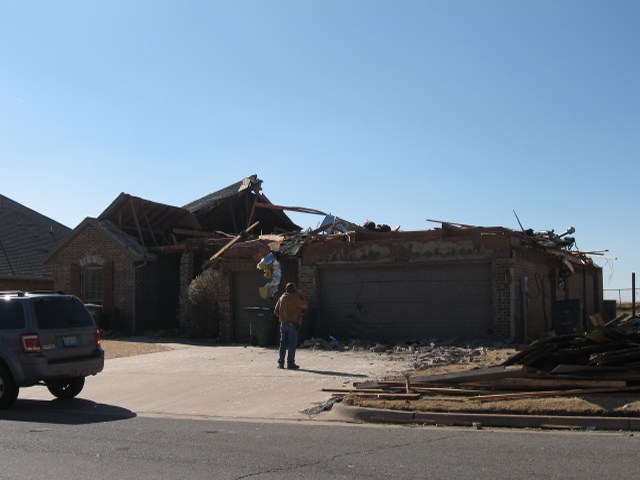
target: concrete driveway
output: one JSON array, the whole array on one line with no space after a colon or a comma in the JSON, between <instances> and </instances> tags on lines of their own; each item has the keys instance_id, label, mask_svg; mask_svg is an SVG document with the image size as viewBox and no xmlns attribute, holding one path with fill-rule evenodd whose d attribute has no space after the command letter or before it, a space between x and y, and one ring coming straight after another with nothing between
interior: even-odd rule
<instances>
[{"instance_id":1,"label":"concrete driveway","mask_svg":"<svg viewBox=\"0 0 640 480\"><path fill-rule=\"evenodd\" d=\"M168 344L172 350L107 360L104 371L96 376L87 378L84 390L78 397L98 404L122 408L141 416L205 417L234 419L303 420L311 418L304 411L330 400L331 394L323 392L322 388L348 388L353 382L401 374L409 368L409 358L403 361L393 360L382 354L366 352L342 352L302 349L298 350L296 362L301 366L300 370L277 369L277 351L273 348L233 346L195 346L180 344ZM53 396L42 386L21 389L19 399L53 401Z\"/></svg>"}]
</instances>

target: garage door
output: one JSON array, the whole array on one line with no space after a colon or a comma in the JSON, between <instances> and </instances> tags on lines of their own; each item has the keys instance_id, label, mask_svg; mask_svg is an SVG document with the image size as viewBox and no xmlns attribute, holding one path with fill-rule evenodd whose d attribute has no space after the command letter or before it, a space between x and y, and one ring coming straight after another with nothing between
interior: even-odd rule
<instances>
[{"instance_id":1,"label":"garage door","mask_svg":"<svg viewBox=\"0 0 640 480\"><path fill-rule=\"evenodd\" d=\"M380 341L412 339L487 338L492 322L491 267L489 263L457 265L329 268L320 270L320 302L316 333L325 337L330 335L340 338L356 338Z\"/></svg>"},{"instance_id":2,"label":"garage door","mask_svg":"<svg viewBox=\"0 0 640 480\"><path fill-rule=\"evenodd\" d=\"M284 291L284 287L288 281L296 282L297 274L297 268L295 263L281 260L282 276L282 280L280 284L280 292L274 299L264 300L260 297L258 288L264 286L268 281L264 277L261 271L257 269L254 271L242 271L233 273L233 288L232 292L233 304L233 310L232 314L233 322L233 334L235 342L246 343L251 343L252 341L250 334L250 324L253 313L246 307L264 307L273 308L276 300L280 293Z\"/></svg>"}]
</instances>

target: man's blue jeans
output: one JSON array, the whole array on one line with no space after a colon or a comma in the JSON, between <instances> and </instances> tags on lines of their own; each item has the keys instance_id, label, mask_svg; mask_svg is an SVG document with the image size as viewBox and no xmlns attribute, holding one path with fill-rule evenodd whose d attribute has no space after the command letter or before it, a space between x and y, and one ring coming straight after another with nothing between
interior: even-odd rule
<instances>
[{"instance_id":1,"label":"man's blue jeans","mask_svg":"<svg viewBox=\"0 0 640 480\"><path fill-rule=\"evenodd\" d=\"M285 356L288 350L287 363L289 365L295 364L295 357L298 340L298 325L284 323L280 323L280 330L279 358L278 363L283 365L285 360Z\"/></svg>"}]
</instances>

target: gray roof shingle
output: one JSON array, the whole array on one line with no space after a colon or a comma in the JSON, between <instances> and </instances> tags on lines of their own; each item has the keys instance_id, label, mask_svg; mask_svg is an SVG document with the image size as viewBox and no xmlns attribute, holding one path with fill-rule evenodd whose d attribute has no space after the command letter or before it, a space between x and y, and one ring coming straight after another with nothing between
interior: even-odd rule
<instances>
[{"instance_id":1,"label":"gray roof shingle","mask_svg":"<svg viewBox=\"0 0 640 480\"><path fill-rule=\"evenodd\" d=\"M24 206L5 196L0 195L0 276L51 276L54 268L43 263L48 254L70 234L71 229L47 217Z\"/></svg>"}]
</instances>

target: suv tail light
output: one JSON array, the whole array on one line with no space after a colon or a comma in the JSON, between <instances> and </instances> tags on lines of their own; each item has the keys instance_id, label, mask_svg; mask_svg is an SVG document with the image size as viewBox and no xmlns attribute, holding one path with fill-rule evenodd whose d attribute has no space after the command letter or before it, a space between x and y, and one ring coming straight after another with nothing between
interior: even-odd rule
<instances>
[{"instance_id":1,"label":"suv tail light","mask_svg":"<svg viewBox=\"0 0 640 480\"><path fill-rule=\"evenodd\" d=\"M96 329L96 335L95 339L96 341L96 345L99 346L101 345L101 339L100 330L98 329Z\"/></svg>"},{"instance_id":2,"label":"suv tail light","mask_svg":"<svg viewBox=\"0 0 640 480\"><path fill-rule=\"evenodd\" d=\"M40 342L38 334L22 334L20 338L21 338L21 342L24 353L38 353L42 352L42 348Z\"/></svg>"}]
</instances>

